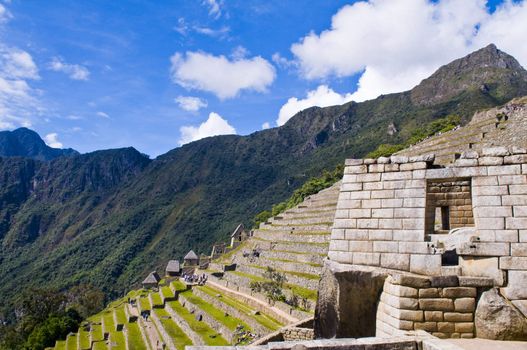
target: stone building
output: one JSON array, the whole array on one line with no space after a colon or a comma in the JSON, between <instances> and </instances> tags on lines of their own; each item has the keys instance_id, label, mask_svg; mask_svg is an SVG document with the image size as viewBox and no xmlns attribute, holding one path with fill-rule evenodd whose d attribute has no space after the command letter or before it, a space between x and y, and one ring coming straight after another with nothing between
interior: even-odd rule
<instances>
[{"instance_id":1,"label":"stone building","mask_svg":"<svg viewBox=\"0 0 527 350\"><path fill-rule=\"evenodd\" d=\"M155 271L153 271L146 277L142 283L143 288L147 289L156 288L157 288L161 279L157 272Z\"/></svg>"},{"instance_id":2,"label":"stone building","mask_svg":"<svg viewBox=\"0 0 527 350\"><path fill-rule=\"evenodd\" d=\"M193 250L190 250L185 256L183 260L184 260L184 266L198 266L199 264L199 258Z\"/></svg>"},{"instance_id":3,"label":"stone building","mask_svg":"<svg viewBox=\"0 0 527 350\"><path fill-rule=\"evenodd\" d=\"M248 235L243 224L241 222L236 228L231 235L231 242L230 246L233 248L237 247L239 244L248 238Z\"/></svg>"},{"instance_id":4,"label":"stone building","mask_svg":"<svg viewBox=\"0 0 527 350\"><path fill-rule=\"evenodd\" d=\"M166 276L171 276L171 277L175 276L179 276L181 273L181 269L180 262L177 260L170 260L167 265L166 269L165 270Z\"/></svg>"},{"instance_id":5,"label":"stone building","mask_svg":"<svg viewBox=\"0 0 527 350\"><path fill-rule=\"evenodd\" d=\"M454 163L446 167L435 165L433 155L410 157L402 156L374 159L347 159L326 264L321 282L315 322L316 336L333 337L391 336L407 330L425 330L439 337L477 337L500 339L527 339L527 179L527 150L518 148L484 148L481 152L467 151L457 156ZM488 311L497 305L501 307L500 312Z\"/></svg>"}]
</instances>

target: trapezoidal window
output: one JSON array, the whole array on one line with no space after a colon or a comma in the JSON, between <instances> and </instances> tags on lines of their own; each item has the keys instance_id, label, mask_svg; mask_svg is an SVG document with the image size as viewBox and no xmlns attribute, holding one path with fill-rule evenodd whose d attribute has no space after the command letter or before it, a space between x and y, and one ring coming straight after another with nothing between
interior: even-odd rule
<instances>
[{"instance_id":1,"label":"trapezoidal window","mask_svg":"<svg viewBox=\"0 0 527 350\"><path fill-rule=\"evenodd\" d=\"M467 227L474 227L474 221L472 208L471 189L471 178L448 178L450 179L432 180L427 181L426 209L425 224L425 232L428 239L433 241L440 240L447 235L453 229ZM457 254L453 251L446 250L443 254L443 265L457 265Z\"/></svg>"}]
</instances>

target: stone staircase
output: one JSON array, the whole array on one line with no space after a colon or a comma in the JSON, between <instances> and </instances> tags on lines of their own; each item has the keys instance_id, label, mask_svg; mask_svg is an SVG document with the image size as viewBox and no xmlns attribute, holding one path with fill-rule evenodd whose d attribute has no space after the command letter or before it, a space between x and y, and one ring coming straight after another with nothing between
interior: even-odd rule
<instances>
[{"instance_id":1,"label":"stone staircase","mask_svg":"<svg viewBox=\"0 0 527 350\"><path fill-rule=\"evenodd\" d=\"M481 151L483 147L502 146L520 146L525 147L527 144L527 97L524 97L515 99L503 106L476 113L470 122L466 126L438 135L429 138L398 153L396 155L409 156L414 156L434 153L436 157L434 163L443 165L453 163L457 155L464 151L472 150Z\"/></svg>"},{"instance_id":2,"label":"stone staircase","mask_svg":"<svg viewBox=\"0 0 527 350\"><path fill-rule=\"evenodd\" d=\"M297 320L312 316L316 303L318 282L321 272L323 259L327 256L332 225L335 214L340 186L340 182L307 198L300 204L270 219L253 232L253 236L242 244L235 252L223 257L212 263L208 272L210 280L227 288L233 289L254 297L292 315ZM295 296L304 300L303 306L293 306L278 301L272 302L264 295L251 290L251 282L262 282L265 278L265 273L268 267L272 268L285 275L287 279L283 291L287 301ZM235 269L231 271L234 265Z\"/></svg>"}]
</instances>

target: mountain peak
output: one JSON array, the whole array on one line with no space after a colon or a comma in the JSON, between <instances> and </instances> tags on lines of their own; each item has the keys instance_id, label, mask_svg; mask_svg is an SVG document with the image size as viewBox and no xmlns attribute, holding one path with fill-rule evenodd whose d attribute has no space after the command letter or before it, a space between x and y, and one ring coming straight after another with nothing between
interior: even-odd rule
<instances>
[{"instance_id":1,"label":"mountain peak","mask_svg":"<svg viewBox=\"0 0 527 350\"><path fill-rule=\"evenodd\" d=\"M71 148L67 149L60 149L49 147L35 131L24 127L23 127L10 131L0 131L0 156L7 157L15 157L15 156L31 158L45 161L54 159L61 156L69 156L76 155L79 153Z\"/></svg>"},{"instance_id":2,"label":"mountain peak","mask_svg":"<svg viewBox=\"0 0 527 350\"><path fill-rule=\"evenodd\" d=\"M502 103L511 98L509 92L497 88L505 83L516 91L527 94L527 72L514 57L500 50L493 43L489 45L441 67L433 74L411 90L412 102L417 105L430 105L444 102L467 90L479 90L483 93L491 96L498 102Z\"/></svg>"}]
</instances>

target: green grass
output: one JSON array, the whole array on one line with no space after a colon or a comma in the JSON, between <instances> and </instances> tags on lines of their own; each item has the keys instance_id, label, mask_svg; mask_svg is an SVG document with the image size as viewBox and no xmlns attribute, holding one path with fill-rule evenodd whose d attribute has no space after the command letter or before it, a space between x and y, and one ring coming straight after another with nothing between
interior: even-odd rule
<instances>
[{"instance_id":1,"label":"green grass","mask_svg":"<svg viewBox=\"0 0 527 350\"><path fill-rule=\"evenodd\" d=\"M176 313L184 319L193 331L194 331L202 338L206 345L213 346L225 346L229 344L220 334L209 326L204 322L196 320L195 315L192 314L176 300L170 305Z\"/></svg>"},{"instance_id":2,"label":"green grass","mask_svg":"<svg viewBox=\"0 0 527 350\"><path fill-rule=\"evenodd\" d=\"M104 323L104 327L103 331L106 332L110 332L114 331L115 327L114 326L113 314L112 310L106 310L101 314L103 315Z\"/></svg>"},{"instance_id":3,"label":"green grass","mask_svg":"<svg viewBox=\"0 0 527 350\"><path fill-rule=\"evenodd\" d=\"M100 324L94 325L96 324L92 324L92 331L91 329L92 335L93 333L92 339L96 341L98 340L102 340L103 338L102 326ZM100 322L100 321L101 320L97 321Z\"/></svg>"},{"instance_id":4,"label":"green grass","mask_svg":"<svg viewBox=\"0 0 527 350\"><path fill-rule=\"evenodd\" d=\"M62 340L58 341L57 341L54 349L57 350L66 350L66 341Z\"/></svg>"},{"instance_id":5,"label":"green grass","mask_svg":"<svg viewBox=\"0 0 527 350\"><path fill-rule=\"evenodd\" d=\"M126 350L126 342L124 337L124 333L115 331L110 333L110 343L116 345L111 347L112 350L114 349L121 350Z\"/></svg>"},{"instance_id":6,"label":"green grass","mask_svg":"<svg viewBox=\"0 0 527 350\"><path fill-rule=\"evenodd\" d=\"M116 315L117 323L122 325L126 324L128 320L127 319L124 309L125 306L124 305L118 308L114 311Z\"/></svg>"},{"instance_id":7,"label":"green grass","mask_svg":"<svg viewBox=\"0 0 527 350\"><path fill-rule=\"evenodd\" d=\"M224 325L230 330L234 331L238 325L242 325L247 331L252 329L244 322L238 319L231 316L225 316L225 313L188 291L183 293L186 299L191 303L195 305L208 314Z\"/></svg>"},{"instance_id":8,"label":"green grass","mask_svg":"<svg viewBox=\"0 0 527 350\"><path fill-rule=\"evenodd\" d=\"M161 306L163 306L163 302L159 293L155 292L150 294L151 295L152 305L153 303L152 307Z\"/></svg>"},{"instance_id":9,"label":"green grass","mask_svg":"<svg viewBox=\"0 0 527 350\"><path fill-rule=\"evenodd\" d=\"M219 300L232 307L250 316L263 326L273 331L279 329L283 325L273 318L263 313L256 315L252 315L253 309L240 302L239 302L227 295L223 294L217 290L207 286L199 287L199 289L215 298L217 294L221 294L223 296Z\"/></svg>"},{"instance_id":10,"label":"green grass","mask_svg":"<svg viewBox=\"0 0 527 350\"><path fill-rule=\"evenodd\" d=\"M141 311L147 310L151 310L151 305L149 299L146 297L140 297L138 300L138 301L140 308Z\"/></svg>"},{"instance_id":11,"label":"green grass","mask_svg":"<svg viewBox=\"0 0 527 350\"><path fill-rule=\"evenodd\" d=\"M171 284L176 292L182 292L186 290L187 290L187 288L186 284L179 280L174 280Z\"/></svg>"},{"instance_id":12,"label":"green grass","mask_svg":"<svg viewBox=\"0 0 527 350\"><path fill-rule=\"evenodd\" d=\"M174 297L174 293L173 292L170 288L169 286L163 286L161 289L161 294L162 294L164 298L170 298Z\"/></svg>"},{"instance_id":13,"label":"green grass","mask_svg":"<svg viewBox=\"0 0 527 350\"><path fill-rule=\"evenodd\" d=\"M106 343L107 342L101 341L99 342L95 342L93 346L93 350L106 350L108 349Z\"/></svg>"},{"instance_id":14,"label":"green grass","mask_svg":"<svg viewBox=\"0 0 527 350\"><path fill-rule=\"evenodd\" d=\"M90 347L90 342L89 337L90 333L89 332L84 330L83 327L80 327L79 332L80 341L80 345L81 349L89 349Z\"/></svg>"},{"instance_id":15,"label":"green grass","mask_svg":"<svg viewBox=\"0 0 527 350\"><path fill-rule=\"evenodd\" d=\"M128 323L126 326L128 334L128 346L130 350L142 350L146 348L138 325L136 321L132 323Z\"/></svg>"},{"instance_id":16,"label":"green grass","mask_svg":"<svg viewBox=\"0 0 527 350\"><path fill-rule=\"evenodd\" d=\"M245 245L245 242L243 242L235 248L226 253L221 255L217 260L220 262L225 262L236 253L240 251L241 251L242 247L246 246Z\"/></svg>"},{"instance_id":17,"label":"green grass","mask_svg":"<svg viewBox=\"0 0 527 350\"><path fill-rule=\"evenodd\" d=\"M169 316L167 312L163 309L156 309L154 312L159 316L161 324L169 336L171 337L172 341L178 350L184 350L185 346L193 344L190 339L172 319L168 318L164 318L163 316Z\"/></svg>"},{"instance_id":18,"label":"green grass","mask_svg":"<svg viewBox=\"0 0 527 350\"><path fill-rule=\"evenodd\" d=\"M71 334L70 336L69 334L66 340L66 345L67 349L77 349L77 335L75 334Z\"/></svg>"}]
</instances>

